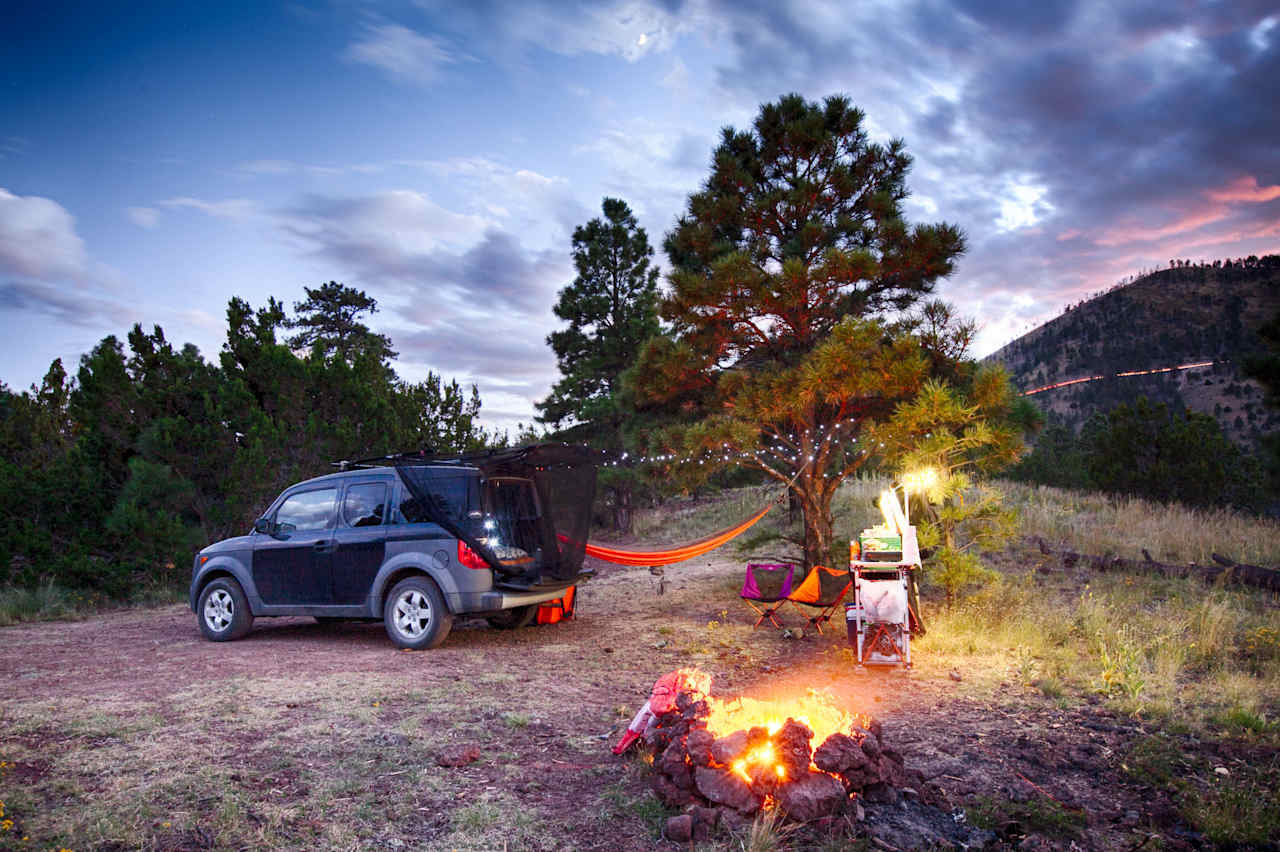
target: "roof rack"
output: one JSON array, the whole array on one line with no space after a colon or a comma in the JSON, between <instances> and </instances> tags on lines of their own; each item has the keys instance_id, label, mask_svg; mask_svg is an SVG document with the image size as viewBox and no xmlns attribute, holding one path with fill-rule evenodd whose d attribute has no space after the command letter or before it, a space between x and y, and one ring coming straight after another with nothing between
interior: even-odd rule
<instances>
[{"instance_id":1,"label":"roof rack","mask_svg":"<svg viewBox=\"0 0 1280 852\"><path fill-rule=\"evenodd\" d=\"M379 466L419 462L429 462L433 464L476 464L485 462L494 463L519 459L531 453L561 450L573 453L580 453L585 457L607 458L608 453L570 444L546 442L518 447L482 450L463 453L438 453L432 448L401 452L355 460L339 460L330 463L341 471Z\"/></svg>"},{"instance_id":2,"label":"roof rack","mask_svg":"<svg viewBox=\"0 0 1280 852\"><path fill-rule=\"evenodd\" d=\"M421 459L425 460L434 459L435 453L434 447L417 450L407 451L353 460L344 459L331 462L330 464L342 471L353 469L369 468L411 460Z\"/></svg>"}]
</instances>

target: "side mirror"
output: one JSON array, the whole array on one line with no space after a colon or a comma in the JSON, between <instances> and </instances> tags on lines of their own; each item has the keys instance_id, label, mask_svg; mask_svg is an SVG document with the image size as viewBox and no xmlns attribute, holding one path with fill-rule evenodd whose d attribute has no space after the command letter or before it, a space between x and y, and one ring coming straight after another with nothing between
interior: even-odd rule
<instances>
[{"instance_id":1,"label":"side mirror","mask_svg":"<svg viewBox=\"0 0 1280 852\"><path fill-rule=\"evenodd\" d=\"M269 518L263 517L255 520L253 527L254 531L262 534L271 535L275 532L273 531L274 524Z\"/></svg>"}]
</instances>

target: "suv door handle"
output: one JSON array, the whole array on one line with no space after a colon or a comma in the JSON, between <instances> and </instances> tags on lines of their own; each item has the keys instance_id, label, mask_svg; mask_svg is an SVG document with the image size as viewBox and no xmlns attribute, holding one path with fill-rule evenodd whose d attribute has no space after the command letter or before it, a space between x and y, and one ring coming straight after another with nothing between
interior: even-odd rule
<instances>
[{"instance_id":1,"label":"suv door handle","mask_svg":"<svg viewBox=\"0 0 1280 852\"><path fill-rule=\"evenodd\" d=\"M313 546L314 550L319 553L332 553L335 549L334 542L323 540L315 542Z\"/></svg>"}]
</instances>

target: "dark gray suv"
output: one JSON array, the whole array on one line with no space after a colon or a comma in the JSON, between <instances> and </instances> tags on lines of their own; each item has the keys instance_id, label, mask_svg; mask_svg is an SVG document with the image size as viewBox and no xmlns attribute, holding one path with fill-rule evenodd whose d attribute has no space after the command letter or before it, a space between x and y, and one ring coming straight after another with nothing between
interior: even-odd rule
<instances>
[{"instance_id":1,"label":"dark gray suv","mask_svg":"<svg viewBox=\"0 0 1280 852\"><path fill-rule=\"evenodd\" d=\"M563 597L569 588L587 578L581 568L595 486L595 463L590 450L561 444L544 445L447 458L404 455L350 465L351 469L297 483L280 494L247 535L216 542L196 554L189 601L205 637L215 642L239 639L250 631L254 617L307 615L321 620L382 619L392 641L402 648L423 649L437 646L448 636L454 615L481 615L500 628L527 625L540 605Z\"/></svg>"}]
</instances>

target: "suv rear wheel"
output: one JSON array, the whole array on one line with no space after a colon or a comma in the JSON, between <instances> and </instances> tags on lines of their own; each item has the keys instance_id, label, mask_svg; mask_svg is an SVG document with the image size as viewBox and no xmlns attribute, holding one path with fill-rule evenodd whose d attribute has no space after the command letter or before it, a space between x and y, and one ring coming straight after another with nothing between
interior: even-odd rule
<instances>
[{"instance_id":1,"label":"suv rear wheel","mask_svg":"<svg viewBox=\"0 0 1280 852\"><path fill-rule=\"evenodd\" d=\"M198 619L202 633L210 641L232 641L243 637L251 630L253 621L245 596L238 582L228 577L220 577L207 584L202 591L197 606Z\"/></svg>"},{"instance_id":2,"label":"suv rear wheel","mask_svg":"<svg viewBox=\"0 0 1280 852\"><path fill-rule=\"evenodd\" d=\"M436 584L426 576L413 576L401 581L394 586L384 605L384 622L386 631L395 645L402 648L420 650L437 647L443 642L451 630L452 617Z\"/></svg>"}]
</instances>

